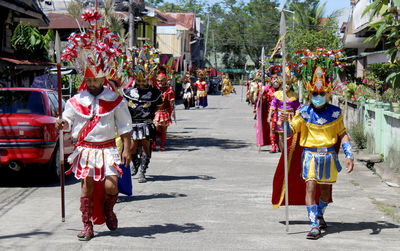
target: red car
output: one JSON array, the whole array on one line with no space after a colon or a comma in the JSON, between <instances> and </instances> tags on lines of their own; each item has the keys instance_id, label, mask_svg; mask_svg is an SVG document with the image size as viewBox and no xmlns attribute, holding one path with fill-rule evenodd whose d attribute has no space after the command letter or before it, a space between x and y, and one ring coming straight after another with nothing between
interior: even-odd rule
<instances>
[{"instance_id":1,"label":"red car","mask_svg":"<svg viewBox=\"0 0 400 251\"><path fill-rule=\"evenodd\" d=\"M59 131L55 128L55 124L58 114L58 93L53 90L34 88L0 88L0 166L7 166L13 170L18 171L25 167L28 164L43 164L47 165L49 173L56 179L60 177L59 153L58 138L59 140ZM73 150L73 145L70 133L64 133L64 152L66 158Z\"/></svg>"}]
</instances>

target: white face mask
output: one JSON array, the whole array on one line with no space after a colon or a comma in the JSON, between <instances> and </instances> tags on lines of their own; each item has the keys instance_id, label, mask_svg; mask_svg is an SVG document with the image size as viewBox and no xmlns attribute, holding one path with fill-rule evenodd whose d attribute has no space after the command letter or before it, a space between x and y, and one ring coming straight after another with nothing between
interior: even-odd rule
<instances>
[{"instance_id":1,"label":"white face mask","mask_svg":"<svg viewBox=\"0 0 400 251\"><path fill-rule=\"evenodd\" d=\"M273 87L276 89L280 87L280 83L276 81L272 83Z\"/></svg>"}]
</instances>

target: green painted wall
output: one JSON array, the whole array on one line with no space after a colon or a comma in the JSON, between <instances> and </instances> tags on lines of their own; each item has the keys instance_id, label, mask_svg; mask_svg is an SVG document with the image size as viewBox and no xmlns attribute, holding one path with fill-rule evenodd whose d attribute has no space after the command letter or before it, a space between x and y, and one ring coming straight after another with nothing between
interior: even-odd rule
<instances>
[{"instance_id":1,"label":"green painted wall","mask_svg":"<svg viewBox=\"0 0 400 251\"><path fill-rule=\"evenodd\" d=\"M397 171L400 171L400 114L394 113L384 109L379 102L377 104L370 102L365 105L364 120L364 131L368 138L368 149L372 151L373 153L384 154L385 162L389 163L389 166Z\"/></svg>"}]
</instances>

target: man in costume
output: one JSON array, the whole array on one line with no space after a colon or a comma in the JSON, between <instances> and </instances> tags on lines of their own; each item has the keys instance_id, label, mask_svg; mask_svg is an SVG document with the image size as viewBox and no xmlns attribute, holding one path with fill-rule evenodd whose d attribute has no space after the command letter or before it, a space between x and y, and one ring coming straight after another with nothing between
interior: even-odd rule
<instances>
[{"instance_id":1,"label":"man in costume","mask_svg":"<svg viewBox=\"0 0 400 251\"><path fill-rule=\"evenodd\" d=\"M127 165L131 161L130 146L130 133L132 126L127 105L123 98L108 87L112 86L105 77L116 63L116 58L121 52L117 37L106 28L101 26L97 28L95 24L101 17L96 10L88 10L82 16L85 20L90 22L91 27L88 31L78 34L73 33L69 38L68 44L62 55L63 60L72 62L76 69L84 76L84 80L77 94L67 101L62 119L56 121L56 129L72 130L72 137L77 140L74 151L68 158L71 167L65 174L75 173L75 177L81 180L81 190L80 209L82 213L83 230L77 235L80 240L88 241L94 236L92 217L95 224L103 224L105 219L107 227L111 230L115 230L119 224L113 209L118 197L117 177L123 173L119 167L120 162ZM122 162L115 143L115 131L121 138L125 149L122 154Z\"/></svg>"},{"instance_id":2,"label":"man in costume","mask_svg":"<svg viewBox=\"0 0 400 251\"><path fill-rule=\"evenodd\" d=\"M329 95L332 90L338 71L342 66L339 60L341 54L341 50L327 50L318 47L314 53L308 50L299 52L302 58L301 67L301 74L305 87L309 92L310 103L300 108L289 125L289 130L293 137L288 142L288 169L289 205L307 205L307 212L312 228L305 238L316 239L320 237L321 229L328 228L323 216L328 203L332 201L332 186L336 181L338 172L342 169L337 154L341 143L346 157L345 165L349 174L353 169L353 157L349 140L343 121L343 114L341 109L329 103ZM282 156L274 177L272 202L275 209L283 204L285 195L284 174L284 161ZM280 120L284 122L289 121L290 113L281 113Z\"/></svg>"},{"instance_id":3,"label":"man in costume","mask_svg":"<svg viewBox=\"0 0 400 251\"><path fill-rule=\"evenodd\" d=\"M147 45L140 48L132 48L130 51L131 54L129 58L133 61L129 65L132 67L130 71L134 79L125 87L123 95L128 101L128 108L131 115L133 127L132 134L132 161L133 159L132 175L133 177L139 170L138 179L139 184L147 182L145 174L150 162L151 156L151 141L155 140L156 134L156 128L153 122L156 112L162 104L161 91L155 85L154 77L159 64L159 52L155 49Z\"/></svg>"},{"instance_id":4,"label":"man in costume","mask_svg":"<svg viewBox=\"0 0 400 251\"><path fill-rule=\"evenodd\" d=\"M198 109L200 105L201 106L204 108L208 106L207 97L207 83L204 79L204 73L203 71L199 69L197 72L197 75L198 79L194 85L196 86L197 92L196 90L197 96L197 103L196 105Z\"/></svg>"},{"instance_id":5,"label":"man in costume","mask_svg":"<svg viewBox=\"0 0 400 251\"><path fill-rule=\"evenodd\" d=\"M229 79L229 74L227 73L224 78L222 84L222 94L224 95L228 95L232 92L233 88L230 80Z\"/></svg>"},{"instance_id":6,"label":"man in costume","mask_svg":"<svg viewBox=\"0 0 400 251\"><path fill-rule=\"evenodd\" d=\"M190 77L191 76L187 74L183 79L183 97L182 97L185 109L190 109L190 107L194 107L195 106L194 97L194 93L191 82Z\"/></svg>"},{"instance_id":7,"label":"man in costume","mask_svg":"<svg viewBox=\"0 0 400 251\"><path fill-rule=\"evenodd\" d=\"M279 134L279 148L283 150L283 134L282 121L279 120L279 116L283 109L283 91L281 87L278 91L274 92L274 97L271 103L268 119L273 124L272 129L272 135L274 142L275 146L275 133ZM291 90L291 86L295 81L296 78L294 76L293 69L289 69L289 67L286 67L286 78L287 82L286 87L286 105L287 111L290 115L289 121L294 115L296 111L300 107L300 103L297 94ZM276 149L271 148L271 152Z\"/></svg>"},{"instance_id":8,"label":"man in costume","mask_svg":"<svg viewBox=\"0 0 400 251\"><path fill-rule=\"evenodd\" d=\"M270 82L269 86L265 84L261 93L261 99L257 98L257 120L256 124L257 138L257 146L261 146L272 145L270 152L274 152L279 151L275 139L275 133L272 129L274 125L273 123L271 127L271 119L268 120L269 111L270 109L271 103L274 97L274 92L280 88L281 83L278 79L277 73L280 72L281 66L277 65L269 69L270 73L268 78L265 80ZM262 102L260 107L259 102Z\"/></svg>"},{"instance_id":9,"label":"man in costume","mask_svg":"<svg viewBox=\"0 0 400 251\"><path fill-rule=\"evenodd\" d=\"M163 151L165 150L165 143L167 130L168 126L172 123L172 117L175 107L175 95L173 90L171 86L169 86L169 80L166 75L162 72L160 72L157 77L158 86L162 93L161 98L163 103L161 107L156 111L154 120L153 121L156 127L157 131L160 135L161 142L160 143L160 150ZM156 140L154 140L152 145L152 149L156 151Z\"/></svg>"}]
</instances>

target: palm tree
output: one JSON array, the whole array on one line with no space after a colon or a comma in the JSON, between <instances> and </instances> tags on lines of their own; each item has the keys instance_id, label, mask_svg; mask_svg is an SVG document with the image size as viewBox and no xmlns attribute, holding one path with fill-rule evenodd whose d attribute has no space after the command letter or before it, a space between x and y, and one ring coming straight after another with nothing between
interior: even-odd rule
<instances>
[{"instance_id":1,"label":"palm tree","mask_svg":"<svg viewBox=\"0 0 400 251\"><path fill-rule=\"evenodd\" d=\"M321 4L319 0L307 0L303 2L299 2L298 0L294 0L286 4L287 8L295 12L295 26L300 27L307 29L319 30L326 24L332 22L336 22L340 14L341 10L337 10L332 13L329 16L325 17L326 12L326 8L327 1Z\"/></svg>"}]
</instances>

